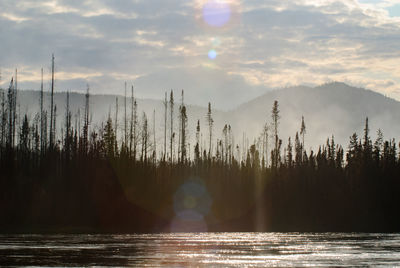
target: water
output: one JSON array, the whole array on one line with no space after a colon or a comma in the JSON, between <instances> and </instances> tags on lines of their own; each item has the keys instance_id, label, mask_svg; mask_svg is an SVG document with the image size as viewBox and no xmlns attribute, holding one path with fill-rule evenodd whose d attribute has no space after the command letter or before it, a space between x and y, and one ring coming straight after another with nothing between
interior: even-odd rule
<instances>
[{"instance_id":1,"label":"water","mask_svg":"<svg viewBox=\"0 0 400 268\"><path fill-rule=\"evenodd\" d=\"M163 266L170 267L239 267L288 266L379 266L400 266L400 234L354 234L332 233L317 234L309 233L174 233L172 234L102 235L0 235L0 266L44 266L48 267L61 266L116 266L157 267Z\"/></svg>"}]
</instances>

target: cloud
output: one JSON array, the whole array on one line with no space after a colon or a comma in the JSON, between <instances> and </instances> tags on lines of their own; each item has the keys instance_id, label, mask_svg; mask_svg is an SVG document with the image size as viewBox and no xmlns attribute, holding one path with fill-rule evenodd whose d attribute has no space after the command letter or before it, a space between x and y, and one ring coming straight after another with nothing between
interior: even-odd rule
<instances>
[{"instance_id":1,"label":"cloud","mask_svg":"<svg viewBox=\"0 0 400 268\"><path fill-rule=\"evenodd\" d=\"M2 87L6 86L17 66L21 72L19 79L21 87L36 88L40 82L40 68L43 67L48 75L51 52L56 54L57 80L57 90L82 90L89 82L93 93L123 93L123 82L134 83L142 97L162 98L164 90L172 88L186 90L187 101L202 105L210 100L218 107L228 109L273 87L282 87L299 84L314 85L330 81L344 81L357 86L368 87L400 100L400 51L398 47L400 39L400 18L393 13L400 0L320 0L264 1L258 0L226 1L230 8L230 21L220 27L213 27L202 20L202 6L208 1L164 0L116 0L112 1L98 0L50 0L42 1L22 0L18 1L0 0L0 33L2 40L0 55L0 65L2 69ZM215 50L217 56L213 60L208 57L209 50Z\"/></svg>"}]
</instances>

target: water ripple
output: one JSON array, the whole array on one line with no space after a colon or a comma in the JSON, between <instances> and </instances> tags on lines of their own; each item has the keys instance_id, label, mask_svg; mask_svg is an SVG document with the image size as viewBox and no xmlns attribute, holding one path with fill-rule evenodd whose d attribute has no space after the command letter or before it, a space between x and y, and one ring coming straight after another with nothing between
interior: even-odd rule
<instances>
[{"instance_id":1,"label":"water ripple","mask_svg":"<svg viewBox=\"0 0 400 268\"><path fill-rule=\"evenodd\" d=\"M310 233L170 233L166 234L99 235L0 235L0 263L2 267L10 266L14 267L23 266L100 266L125 267L129 266L152 267L211 267L281 267L294 266L298 267L319 266L400 266L400 234L366 234L322 233L318 234Z\"/></svg>"}]
</instances>

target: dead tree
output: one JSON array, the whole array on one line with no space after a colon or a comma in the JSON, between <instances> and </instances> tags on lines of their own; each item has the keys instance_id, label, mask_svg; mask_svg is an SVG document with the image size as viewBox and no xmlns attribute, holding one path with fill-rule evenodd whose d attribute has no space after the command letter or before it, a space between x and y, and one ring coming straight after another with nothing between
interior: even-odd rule
<instances>
[{"instance_id":1,"label":"dead tree","mask_svg":"<svg viewBox=\"0 0 400 268\"><path fill-rule=\"evenodd\" d=\"M127 83L125 82L124 99L124 146L127 147Z\"/></svg>"},{"instance_id":2,"label":"dead tree","mask_svg":"<svg viewBox=\"0 0 400 268\"><path fill-rule=\"evenodd\" d=\"M18 78L18 72L16 68L15 73L15 82L13 98L13 121L12 126L13 124L12 143L12 147L16 146L15 145L15 141L17 124L17 115L16 111L17 105L17 98ZM18 120L18 124L19 122L21 120Z\"/></svg>"},{"instance_id":3,"label":"dead tree","mask_svg":"<svg viewBox=\"0 0 400 268\"><path fill-rule=\"evenodd\" d=\"M56 123L57 111L57 107L55 104L54 108L53 119L53 138L55 142L56 140L57 132ZM53 142L53 146L55 145Z\"/></svg>"},{"instance_id":4,"label":"dead tree","mask_svg":"<svg viewBox=\"0 0 400 268\"><path fill-rule=\"evenodd\" d=\"M155 110L153 110L153 158L154 164L156 163L157 155L156 136L156 131L155 127L156 115Z\"/></svg>"},{"instance_id":5,"label":"dead tree","mask_svg":"<svg viewBox=\"0 0 400 268\"><path fill-rule=\"evenodd\" d=\"M44 142L44 138L45 132L48 130L44 129L44 112L43 107L44 103L43 98L44 100L43 91L43 67L41 70L41 79L40 98L40 144L41 152L44 152L46 144Z\"/></svg>"},{"instance_id":6,"label":"dead tree","mask_svg":"<svg viewBox=\"0 0 400 268\"><path fill-rule=\"evenodd\" d=\"M146 115L147 114L143 112L142 126L141 135L142 140L141 147L141 159L142 161L147 163L148 140L149 139L148 126L148 120Z\"/></svg>"},{"instance_id":7,"label":"dead tree","mask_svg":"<svg viewBox=\"0 0 400 268\"><path fill-rule=\"evenodd\" d=\"M166 154L167 138L167 108L168 110L167 92L165 92L165 98L163 103L164 105L164 145L163 160L165 161Z\"/></svg>"},{"instance_id":8,"label":"dead tree","mask_svg":"<svg viewBox=\"0 0 400 268\"><path fill-rule=\"evenodd\" d=\"M70 155L72 139L71 120L70 102L69 91L67 91L66 103L65 122L65 132L64 145L65 155L67 162L70 158Z\"/></svg>"},{"instance_id":9,"label":"dead tree","mask_svg":"<svg viewBox=\"0 0 400 268\"><path fill-rule=\"evenodd\" d=\"M131 93L131 109L130 124L129 141L129 155L130 157L132 156L132 152L133 134L134 116L134 89L132 84Z\"/></svg>"},{"instance_id":10,"label":"dead tree","mask_svg":"<svg viewBox=\"0 0 400 268\"><path fill-rule=\"evenodd\" d=\"M133 159L136 160L137 149L138 139L138 134L137 136L138 128L138 124L137 107L137 102L138 101L134 100L133 113Z\"/></svg>"},{"instance_id":11,"label":"dead tree","mask_svg":"<svg viewBox=\"0 0 400 268\"><path fill-rule=\"evenodd\" d=\"M174 138L173 123L174 104L173 92L171 89L170 96L170 103L169 101L170 107L170 159L172 163L173 161L173 142Z\"/></svg>"},{"instance_id":12,"label":"dead tree","mask_svg":"<svg viewBox=\"0 0 400 268\"><path fill-rule=\"evenodd\" d=\"M54 118L54 63L55 57L54 59L54 54L52 54L52 66L51 87L51 96L50 115L50 147L52 148L54 144L54 128L53 124Z\"/></svg>"},{"instance_id":13,"label":"dead tree","mask_svg":"<svg viewBox=\"0 0 400 268\"><path fill-rule=\"evenodd\" d=\"M6 107L5 94L3 89L2 88L0 94L1 98L1 136L0 140L1 144L1 148L5 146L6 130L7 116L6 111Z\"/></svg>"},{"instance_id":14,"label":"dead tree","mask_svg":"<svg viewBox=\"0 0 400 268\"><path fill-rule=\"evenodd\" d=\"M8 126L7 145L8 149L11 149L13 146L13 129L15 126L13 125L14 119L13 120L14 112L14 88L13 90L14 84L14 79L12 78L8 89L7 97L7 101L8 121Z\"/></svg>"},{"instance_id":15,"label":"dead tree","mask_svg":"<svg viewBox=\"0 0 400 268\"><path fill-rule=\"evenodd\" d=\"M83 137L83 147L84 153L87 153L88 147L88 142L89 124L89 96L90 98L89 91L89 85L87 85L87 90L85 96L85 107L84 118Z\"/></svg>"},{"instance_id":16,"label":"dead tree","mask_svg":"<svg viewBox=\"0 0 400 268\"><path fill-rule=\"evenodd\" d=\"M212 116L211 103L208 103L207 121L208 122L209 130L209 149L208 154L210 159L211 158L212 150L212 135L213 121L214 123Z\"/></svg>"},{"instance_id":17,"label":"dead tree","mask_svg":"<svg viewBox=\"0 0 400 268\"><path fill-rule=\"evenodd\" d=\"M119 111L118 104L118 97L116 97L115 115L115 134L116 144L118 144L118 134L117 136L118 132L118 109ZM117 153L117 150L116 151Z\"/></svg>"}]
</instances>

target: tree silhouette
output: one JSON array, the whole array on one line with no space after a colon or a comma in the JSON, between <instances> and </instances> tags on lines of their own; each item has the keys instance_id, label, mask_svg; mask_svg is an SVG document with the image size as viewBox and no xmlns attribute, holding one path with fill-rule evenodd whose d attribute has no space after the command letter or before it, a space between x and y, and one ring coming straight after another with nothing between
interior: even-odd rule
<instances>
[{"instance_id":1,"label":"tree silhouette","mask_svg":"<svg viewBox=\"0 0 400 268\"><path fill-rule=\"evenodd\" d=\"M280 141L279 140L278 133L279 121L280 117L279 112L279 108L278 101L275 100L273 106L271 115L272 121L272 128L274 132L274 148L272 156L273 156L272 161L272 167L277 168L279 163L279 157L280 153L279 146Z\"/></svg>"},{"instance_id":2,"label":"tree silhouette","mask_svg":"<svg viewBox=\"0 0 400 268\"><path fill-rule=\"evenodd\" d=\"M212 150L212 136L213 124L214 122L212 116L211 104L209 101L208 106L207 119L209 131L209 144L208 157L211 158Z\"/></svg>"},{"instance_id":3,"label":"tree silhouette","mask_svg":"<svg viewBox=\"0 0 400 268\"><path fill-rule=\"evenodd\" d=\"M40 109L33 119L17 110L16 84L12 78L9 88L0 92L0 118L1 122L0 163L0 229L4 232L66 232L140 232L165 231L175 218L177 193L182 185L202 185L200 192L208 196L210 209L199 217L206 223L210 231L255 231L255 226L264 231L353 231L378 232L399 231L400 219L396 207L400 200L400 163L397 144L394 139L384 140L382 131L378 129L376 140L372 143L368 118L361 139L356 132L350 138L346 151L336 142L333 135L315 151L305 149L304 143L305 125L303 117L300 129L284 146L278 134L280 115L278 101L274 102L271 115L272 123L264 126L260 135L252 143L244 132L242 141L235 143L231 127L227 122L218 136L213 131L213 119L210 102L206 116L206 128L202 129L198 118L195 133L195 147L191 156L187 125L189 107L182 102L179 108L179 114L174 114L174 98L171 90L169 103L164 99L164 146L162 154L157 154L156 141L155 115L151 126L145 113L138 119L138 106L132 90L129 133L117 140L118 118L118 98L115 105L115 116L110 110L106 121L98 127L90 126L89 92L82 98L85 108L83 119L83 131L80 132L80 110L71 112L70 93L66 92L66 108L63 122L59 127L61 134L57 136L57 110L55 104L48 122L47 113L43 108L42 87L38 104ZM167 157L167 127L166 116L170 115L170 149ZM174 120L178 120L179 130L179 144L174 144ZM258 213L268 215L265 222L255 225ZM195 203L188 199L185 208L191 210ZM48 143L46 133L50 133L54 139L54 144ZM269 151L268 142L272 135L273 148ZM72 124L72 114L75 114L75 125ZM47 126L47 122L51 123L52 132ZM267 154L271 156L269 165ZM178 155L174 150L179 147ZM203 131L206 136L203 143Z\"/></svg>"}]
</instances>

